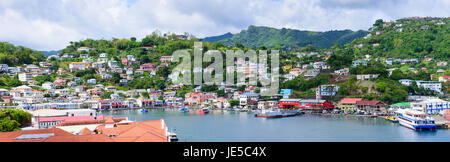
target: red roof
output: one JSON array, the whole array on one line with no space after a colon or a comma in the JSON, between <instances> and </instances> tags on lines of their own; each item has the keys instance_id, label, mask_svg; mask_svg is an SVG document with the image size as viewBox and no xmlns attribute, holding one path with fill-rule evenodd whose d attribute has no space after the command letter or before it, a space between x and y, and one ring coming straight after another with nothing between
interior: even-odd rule
<instances>
[{"instance_id":1,"label":"red roof","mask_svg":"<svg viewBox=\"0 0 450 162\"><path fill-rule=\"evenodd\" d=\"M85 127L84 129L83 129L79 132L77 133L80 135L86 135L94 133L94 132Z\"/></svg>"},{"instance_id":2,"label":"red roof","mask_svg":"<svg viewBox=\"0 0 450 162\"><path fill-rule=\"evenodd\" d=\"M62 116L58 117L40 117L36 118L38 122L42 122L57 121L77 121L90 120L94 120L95 116ZM98 117L101 118L105 118L102 116Z\"/></svg>"},{"instance_id":3,"label":"red roof","mask_svg":"<svg viewBox=\"0 0 450 162\"><path fill-rule=\"evenodd\" d=\"M12 132L0 133L0 142L44 142L50 138L54 137L63 136L65 137L76 136L59 128L51 128L49 129L42 129L36 130L20 131ZM23 135L32 135L32 134L36 135L49 134L53 134L52 136L45 138L37 138L19 139L14 139Z\"/></svg>"},{"instance_id":4,"label":"red roof","mask_svg":"<svg viewBox=\"0 0 450 162\"><path fill-rule=\"evenodd\" d=\"M362 101L362 98L344 98L339 102L342 104L356 104L357 101Z\"/></svg>"},{"instance_id":5,"label":"red roof","mask_svg":"<svg viewBox=\"0 0 450 162\"><path fill-rule=\"evenodd\" d=\"M117 124L117 126L112 128L105 128L105 125L101 125L96 128L97 131L106 135L116 135L112 138L110 138L116 142L167 142L166 129L166 125L162 119L159 120L145 121L120 124Z\"/></svg>"},{"instance_id":6,"label":"red roof","mask_svg":"<svg viewBox=\"0 0 450 162\"><path fill-rule=\"evenodd\" d=\"M105 124L114 124L115 122L112 117L113 116L108 116L108 117L105 122Z\"/></svg>"},{"instance_id":7,"label":"red roof","mask_svg":"<svg viewBox=\"0 0 450 162\"><path fill-rule=\"evenodd\" d=\"M358 101L357 100L356 105L362 105L375 106L379 105L383 106L386 105L382 102L378 100L365 100L363 101Z\"/></svg>"}]
</instances>

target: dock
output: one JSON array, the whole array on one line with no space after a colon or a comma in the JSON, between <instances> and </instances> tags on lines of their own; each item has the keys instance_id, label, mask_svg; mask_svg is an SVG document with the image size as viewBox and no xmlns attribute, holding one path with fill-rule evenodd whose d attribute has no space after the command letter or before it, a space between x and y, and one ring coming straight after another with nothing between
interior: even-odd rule
<instances>
[{"instance_id":1,"label":"dock","mask_svg":"<svg viewBox=\"0 0 450 162\"><path fill-rule=\"evenodd\" d=\"M450 121L446 120L445 117L439 116L433 116L431 117L435 120L435 124L436 124L438 128L447 129L449 129L450 127Z\"/></svg>"}]
</instances>

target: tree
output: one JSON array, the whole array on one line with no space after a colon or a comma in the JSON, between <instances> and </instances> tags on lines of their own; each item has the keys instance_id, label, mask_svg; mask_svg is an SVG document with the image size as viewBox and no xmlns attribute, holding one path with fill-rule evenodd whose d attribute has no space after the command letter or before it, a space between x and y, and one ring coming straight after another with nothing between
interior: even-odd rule
<instances>
[{"instance_id":1,"label":"tree","mask_svg":"<svg viewBox=\"0 0 450 162\"><path fill-rule=\"evenodd\" d=\"M141 96L145 98L149 98L149 93L147 92L143 92L142 91Z\"/></svg>"},{"instance_id":2,"label":"tree","mask_svg":"<svg viewBox=\"0 0 450 162\"><path fill-rule=\"evenodd\" d=\"M383 24L384 24L383 20L381 19L377 19L373 25L375 27L379 27Z\"/></svg>"},{"instance_id":3,"label":"tree","mask_svg":"<svg viewBox=\"0 0 450 162\"><path fill-rule=\"evenodd\" d=\"M230 100L229 103L231 107L238 106L240 102L238 101L240 100Z\"/></svg>"}]
</instances>

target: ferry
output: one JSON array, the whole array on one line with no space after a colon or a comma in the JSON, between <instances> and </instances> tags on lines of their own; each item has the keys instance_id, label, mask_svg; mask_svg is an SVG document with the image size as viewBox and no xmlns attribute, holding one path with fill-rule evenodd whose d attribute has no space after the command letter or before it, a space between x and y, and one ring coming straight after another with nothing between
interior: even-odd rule
<instances>
[{"instance_id":1,"label":"ferry","mask_svg":"<svg viewBox=\"0 0 450 162\"><path fill-rule=\"evenodd\" d=\"M399 124L408 128L415 130L420 130L424 129L435 130L437 127L434 120L430 117L429 117L423 112L415 110L408 109L406 110L400 110L398 111L399 115L398 118Z\"/></svg>"},{"instance_id":2,"label":"ferry","mask_svg":"<svg viewBox=\"0 0 450 162\"><path fill-rule=\"evenodd\" d=\"M182 108L180 108L179 111L182 112L189 112L189 109L186 107Z\"/></svg>"},{"instance_id":3,"label":"ferry","mask_svg":"<svg viewBox=\"0 0 450 162\"><path fill-rule=\"evenodd\" d=\"M300 111L296 110L286 110L272 109L266 110L264 109L260 112L255 114L255 117L272 118L276 118L289 117L298 115L303 114Z\"/></svg>"}]
</instances>

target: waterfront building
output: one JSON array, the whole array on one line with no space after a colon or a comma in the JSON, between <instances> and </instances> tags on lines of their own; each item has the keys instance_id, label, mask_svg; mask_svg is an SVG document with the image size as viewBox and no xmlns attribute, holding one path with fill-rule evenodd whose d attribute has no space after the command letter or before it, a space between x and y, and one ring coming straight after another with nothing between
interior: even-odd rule
<instances>
[{"instance_id":1,"label":"waterfront building","mask_svg":"<svg viewBox=\"0 0 450 162\"><path fill-rule=\"evenodd\" d=\"M349 111L356 111L356 102L358 101L362 101L362 98L343 98L338 104L338 108L342 109L340 110Z\"/></svg>"},{"instance_id":2,"label":"waterfront building","mask_svg":"<svg viewBox=\"0 0 450 162\"><path fill-rule=\"evenodd\" d=\"M360 101L356 101L356 103L355 105L358 110L363 111L367 113L373 113L386 112L386 109L385 109L387 105L381 101L377 100L364 100Z\"/></svg>"},{"instance_id":3,"label":"waterfront building","mask_svg":"<svg viewBox=\"0 0 450 162\"><path fill-rule=\"evenodd\" d=\"M316 99L303 99L301 100L300 101L300 108L302 108L304 110L311 111L315 111L330 110L335 108L333 104L330 102L326 100Z\"/></svg>"},{"instance_id":4,"label":"waterfront building","mask_svg":"<svg viewBox=\"0 0 450 162\"><path fill-rule=\"evenodd\" d=\"M450 103L441 99L429 99L418 102L415 102L411 103L411 107L412 109L422 111L430 115L445 115L445 110L446 112L449 108L450 110Z\"/></svg>"},{"instance_id":5,"label":"waterfront building","mask_svg":"<svg viewBox=\"0 0 450 162\"><path fill-rule=\"evenodd\" d=\"M399 102L401 103L397 103L390 105L390 111L394 111L400 109L409 109L411 104L411 102Z\"/></svg>"},{"instance_id":6,"label":"waterfront building","mask_svg":"<svg viewBox=\"0 0 450 162\"><path fill-rule=\"evenodd\" d=\"M185 104L190 105L198 105L204 102L205 101L205 97L203 93L186 93L185 96Z\"/></svg>"},{"instance_id":7,"label":"waterfront building","mask_svg":"<svg viewBox=\"0 0 450 162\"><path fill-rule=\"evenodd\" d=\"M279 102L279 107L285 109L290 109L300 107L300 100L302 99L288 99L282 98L284 99L280 99Z\"/></svg>"}]
</instances>

